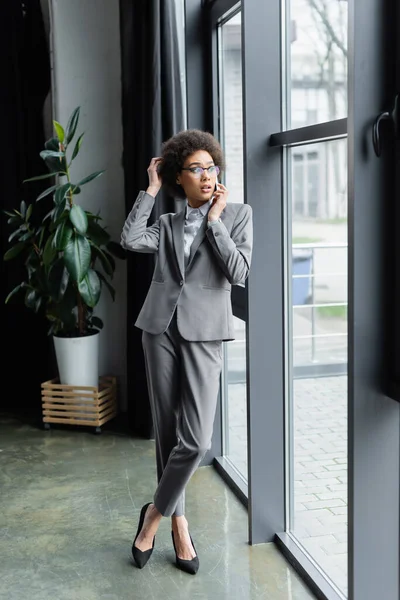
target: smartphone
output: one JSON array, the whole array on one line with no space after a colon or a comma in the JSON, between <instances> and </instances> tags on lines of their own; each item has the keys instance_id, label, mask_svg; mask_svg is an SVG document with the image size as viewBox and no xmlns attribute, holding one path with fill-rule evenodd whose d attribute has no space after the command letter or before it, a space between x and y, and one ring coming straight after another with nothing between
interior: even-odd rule
<instances>
[{"instance_id":1,"label":"smartphone","mask_svg":"<svg viewBox=\"0 0 400 600\"><path fill-rule=\"evenodd\" d=\"M214 194L213 194L212 198L213 200L215 196L214 195L218 188L217 186L218 182L218 177L216 177L216 181L214 190Z\"/></svg>"}]
</instances>

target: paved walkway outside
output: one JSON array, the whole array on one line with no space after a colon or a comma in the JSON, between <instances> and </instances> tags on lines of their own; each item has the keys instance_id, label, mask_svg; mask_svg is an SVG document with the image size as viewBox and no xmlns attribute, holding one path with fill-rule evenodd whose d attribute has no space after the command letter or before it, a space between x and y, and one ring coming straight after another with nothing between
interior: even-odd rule
<instances>
[{"instance_id":1,"label":"paved walkway outside","mask_svg":"<svg viewBox=\"0 0 400 600\"><path fill-rule=\"evenodd\" d=\"M345 376L311 379L294 380L294 398L293 423L295 435L294 446L294 486L293 490L294 520L291 530L304 547L340 590L347 595L347 380ZM229 385L229 457L247 480L247 472L246 391L244 383L237 383Z\"/></svg>"}]
</instances>

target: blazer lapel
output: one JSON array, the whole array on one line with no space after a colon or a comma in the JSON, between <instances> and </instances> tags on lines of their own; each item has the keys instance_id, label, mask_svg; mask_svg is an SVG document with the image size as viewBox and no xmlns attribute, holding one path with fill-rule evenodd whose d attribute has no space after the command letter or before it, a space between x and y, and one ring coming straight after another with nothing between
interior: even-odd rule
<instances>
[{"instance_id":1,"label":"blazer lapel","mask_svg":"<svg viewBox=\"0 0 400 600\"><path fill-rule=\"evenodd\" d=\"M186 269L188 269L195 254L200 245L204 239L207 226L207 214L203 219L203 220L190 247L190 252L188 261Z\"/></svg>"},{"instance_id":2,"label":"blazer lapel","mask_svg":"<svg viewBox=\"0 0 400 600\"><path fill-rule=\"evenodd\" d=\"M184 263L184 225L186 208L178 213L174 214L171 220L172 224L172 234L175 252L182 278L184 277L184 270L185 272Z\"/></svg>"},{"instance_id":3,"label":"blazer lapel","mask_svg":"<svg viewBox=\"0 0 400 600\"><path fill-rule=\"evenodd\" d=\"M181 274L183 279L185 273L184 256L184 228L186 211L186 207L185 209L173 215L172 220L172 230L175 253ZM206 214L198 231L191 245L189 258L186 270L189 268L195 254L205 237L207 226L208 215ZM221 214L221 219L224 220L224 210Z\"/></svg>"},{"instance_id":4,"label":"blazer lapel","mask_svg":"<svg viewBox=\"0 0 400 600\"><path fill-rule=\"evenodd\" d=\"M207 228L208 214L206 214L200 227L192 243L188 263L186 269L188 269L196 252L203 241L205 237ZM225 215L225 208L221 214L221 219L223 222Z\"/></svg>"}]
</instances>

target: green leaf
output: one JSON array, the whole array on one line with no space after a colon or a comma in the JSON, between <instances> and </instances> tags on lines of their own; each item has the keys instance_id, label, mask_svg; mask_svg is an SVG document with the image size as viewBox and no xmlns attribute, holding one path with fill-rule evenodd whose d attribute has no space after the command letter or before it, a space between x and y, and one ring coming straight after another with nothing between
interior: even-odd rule
<instances>
[{"instance_id":1,"label":"green leaf","mask_svg":"<svg viewBox=\"0 0 400 600\"><path fill-rule=\"evenodd\" d=\"M113 286L111 285L100 271L96 270L96 272L101 280L106 286L113 300L114 302L115 300L115 290Z\"/></svg>"},{"instance_id":2,"label":"green leaf","mask_svg":"<svg viewBox=\"0 0 400 600\"><path fill-rule=\"evenodd\" d=\"M39 310L42 302L42 296L38 296L35 303L34 307L34 311L36 314Z\"/></svg>"},{"instance_id":3,"label":"green leaf","mask_svg":"<svg viewBox=\"0 0 400 600\"><path fill-rule=\"evenodd\" d=\"M80 186L85 184L89 182L103 174L106 171L104 170L96 172L95 172L81 180L77 185Z\"/></svg>"},{"instance_id":4,"label":"green leaf","mask_svg":"<svg viewBox=\"0 0 400 600\"><path fill-rule=\"evenodd\" d=\"M58 138L61 143L63 143L65 134L64 130L61 124L59 123L55 120L53 120L54 127Z\"/></svg>"},{"instance_id":5,"label":"green leaf","mask_svg":"<svg viewBox=\"0 0 400 600\"><path fill-rule=\"evenodd\" d=\"M54 173L49 173L34 177L27 179L23 180L23 183L27 182L40 180L49 178L54 177Z\"/></svg>"},{"instance_id":6,"label":"green leaf","mask_svg":"<svg viewBox=\"0 0 400 600\"><path fill-rule=\"evenodd\" d=\"M30 204L26 212L25 221L28 222L31 216L33 208L33 206L34 205Z\"/></svg>"},{"instance_id":7,"label":"green leaf","mask_svg":"<svg viewBox=\"0 0 400 600\"><path fill-rule=\"evenodd\" d=\"M60 162L60 158L52 156L48 156L45 160L47 167L51 170L53 174L55 173L59 173L66 176L67 166L65 155ZM59 152L59 143L58 138L52 138L45 142L45 149L55 152Z\"/></svg>"},{"instance_id":8,"label":"green leaf","mask_svg":"<svg viewBox=\"0 0 400 600\"><path fill-rule=\"evenodd\" d=\"M21 217L19 216L12 216L14 217L10 217L7 221L8 224L20 223L21 221Z\"/></svg>"},{"instance_id":9,"label":"green leaf","mask_svg":"<svg viewBox=\"0 0 400 600\"><path fill-rule=\"evenodd\" d=\"M43 228L42 226L38 232L40 231L39 239L39 243L38 244L39 248L41 248L43 243L43 238L46 231L46 227L44 225Z\"/></svg>"},{"instance_id":10,"label":"green leaf","mask_svg":"<svg viewBox=\"0 0 400 600\"><path fill-rule=\"evenodd\" d=\"M76 317L74 310L76 307L76 296L77 294L76 287L71 284L69 284L61 299L57 290L55 290L55 301L49 302L46 308L46 316L50 321L54 322L57 329L66 332L74 330L76 325Z\"/></svg>"},{"instance_id":11,"label":"green leaf","mask_svg":"<svg viewBox=\"0 0 400 600\"><path fill-rule=\"evenodd\" d=\"M58 204L54 210L54 212L52 218L53 222L56 223L62 216L64 212L66 207L67 200L64 196L64 199Z\"/></svg>"},{"instance_id":12,"label":"green leaf","mask_svg":"<svg viewBox=\"0 0 400 600\"><path fill-rule=\"evenodd\" d=\"M63 152L52 150L44 150L40 152L40 156L44 159L52 157L65 157L65 152Z\"/></svg>"},{"instance_id":13,"label":"green leaf","mask_svg":"<svg viewBox=\"0 0 400 600\"><path fill-rule=\"evenodd\" d=\"M79 234L75 234L67 244L64 250L64 257L65 265L74 281L78 283L84 278L89 268L91 259L91 250L90 245L87 239Z\"/></svg>"},{"instance_id":14,"label":"green leaf","mask_svg":"<svg viewBox=\"0 0 400 600\"><path fill-rule=\"evenodd\" d=\"M83 235L86 233L88 226L88 222L87 217L84 210L78 205L74 204L71 208L69 215L70 220L73 225L78 232Z\"/></svg>"},{"instance_id":15,"label":"green leaf","mask_svg":"<svg viewBox=\"0 0 400 600\"><path fill-rule=\"evenodd\" d=\"M28 256L28 258L25 262L25 266L27 271L29 280L32 280L36 272L37 275L37 256L35 253L31 252L30 256Z\"/></svg>"},{"instance_id":16,"label":"green leaf","mask_svg":"<svg viewBox=\"0 0 400 600\"><path fill-rule=\"evenodd\" d=\"M34 232L32 231L28 231L20 237L20 241L23 242L24 242L33 237L34 236Z\"/></svg>"},{"instance_id":17,"label":"green leaf","mask_svg":"<svg viewBox=\"0 0 400 600\"><path fill-rule=\"evenodd\" d=\"M103 220L102 219L102 218L99 213L99 212L96 214L91 213L90 211L86 211L86 213L88 217L88 219L95 221Z\"/></svg>"},{"instance_id":18,"label":"green leaf","mask_svg":"<svg viewBox=\"0 0 400 600\"><path fill-rule=\"evenodd\" d=\"M71 157L71 162L76 157L80 149L82 142L84 134L83 132L80 137L78 139L75 145L75 147L73 153Z\"/></svg>"},{"instance_id":19,"label":"green leaf","mask_svg":"<svg viewBox=\"0 0 400 600\"><path fill-rule=\"evenodd\" d=\"M77 107L73 112L70 117L67 125L66 132L66 138L67 144L69 144L73 138L78 124L79 119L80 107Z\"/></svg>"},{"instance_id":20,"label":"green leaf","mask_svg":"<svg viewBox=\"0 0 400 600\"><path fill-rule=\"evenodd\" d=\"M8 295L5 300L6 305L14 294L15 295L18 291L24 287L25 283L23 281L22 283L16 286Z\"/></svg>"},{"instance_id":21,"label":"green leaf","mask_svg":"<svg viewBox=\"0 0 400 600\"><path fill-rule=\"evenodd\" d=\"M63 311L61 315L54 316L50 316L48 309L46 312L46 316L49 320L53 322L48 332L48 335L57 335L61 333L71 333L75 331L75 319L74 314Z\"/></svg>"},{"instance_id":22,"label":"green leaf","mask_svg":"<svg viewBox=\"0 0 400 600\"><path fill-rule=\"evenodd\" d=\"M25 296L25 305L29 308L34 310L37 299L37 294L36 290L32 289L28 289Z\"/></svg>"},{"instance_id":23,"label":"green leaf","mask_svg":"<svg viewBox=\"0 0 400 600\"><path fill-rule=\"evenodd\" d=\"M109 253L105 251L103 251L107 259L111 265L112 269L113 274L114 273L116 265L115 266L115 261L113 256Z\"/></svg>"},{"instance_id":24,"label":"green leaf","mask_svg":"<svg viewBox=\"0 0 400 600\"><path fill-rule=\"evenodd\" d=\"M73 235L73 231L66 221L64 221L58 225L53 241L53 246L58 250L62 251L68 243Z\"/></svg>"},{"instance_id":25,"label":"green leaf","mask_svg":"<svg viewBox=\"0 0 400 600\"><path fill-rule=\"evenodd\" d=\"M58 151L59 149L59 142L58 138L54 137L51 138L45 142L45 147L47 150Z\"/></svg>"},{"instance_id":26,"label":"green leaf","mask_svg":"<svg viewBox=\"0 0 400 600\"><path fill-rule=\"evenodd\" d=\"M55 234L51 234L47 240L43 253L43 262L45 266L49 266L53 261L57 255L57 251L53 246L52 242Z\"/></svg>"},{"instance_id":27,"label":"green leaf","mask_svg":"<svg viewBox=\"0 0 400 600\"><path fill-rule=\"evenodd\" d=\"M62 256L61 256L52 264L49 270L47 278L47 288L49 293L51 297L55 302L59 302L59 297L60 287L63 276L65 270L64 260Z\"/></svg>"},{"instance_id":28,"label":"green leaf","mask_svg":"<svg viewBox=\"0 0 400 600\"><path fill-rule=\"evenodd\" d=\"M52 209L43 217L42 221L44 222L46 220L54 214L55 209L54 208Z\"/></svg>"},{"instance_id":29,"label":"green leaf","mask_svg":"<svg viewBox=\"0 0 400 600\"><path fill-rule=\"evenodd\" d=\"M98 257L105 272L110 276L112 276L114 271L113 266L106 255L95 243L91 242L91 244L93 247L95 256Z\"/></svg>"},{"instance_id":30,"label":"green leaf","mask_svg":"<svg viewBox=\"0 0 400 600\"><path fill-rule=\"evenodd\" d=\"M26 204L24 200L22 200L20 204L20 212L23 218L25 219L26 211Z\"/></svg>"},{"instance_id":31,"label":"green leaf","mask_svg":"<svg viewBox=\"0 0 400 600\"><path fill-rule=\"evenodd\" d=\"M6 252L4 256L4 260L9 260L19 255L27 245L23 242L20 242L16 244Z\"/></svg>"},{"instance_id":32,"label":"green leaf","mask_svg":"<svg viewBox=\"0 0 400 600\"><path fill-rule=\"evenodd\" d=\"M89 221L87 233L90 238L93 242L99 246L107 245L110 239L110 236L106 230L102 227L94 220L90 219Z\"/></svg>"},{"instance_id":33,"label":"green leaf","mask_svg":"<svg viewBox=\"0 0 400 600\"><path fill-rule=\"evenodd\" d=\"M48 331L47 330L47 334L49 337L53 335L56 335L57 331L57 327L56 323L52 323ZM47 318L51 321L53 317L52 317L47 314Z\"/></svg>"},{"instance_id":34,"label":"green leaf","mask_svg":"<svg viewBox=\"0 0 400 600\"><path fill-rule=\"evenodd\" d=\"M65 176L66 176L67 165L64 158L60 163L59 159L50 157L45 161L48 168L52 171L54 175Z\"/></svg>"},{"instance_id":35,"label":"green leaf","mask_svg":"<svg viewBox=\"0 0 400 600\"><path fill-rule=\"evenodd\" d=\"M79 282L78 287L80 293L86 305L90 307L94 307L98 302L100 297L101 289L101 283L99 278L97 274L93 269L89 269L85 277Z\"/></svg>"},{"instance_id":36,"label":"green leaf","mask_svg":"<svg viewBox=\"0 0 400 600\"><path fill-rule=\"evenodd\" d=\"M55 185L54 185L49 188L48 188L39 195L36 199L37 202L46 196L51 193L59 186Z\"/></svg>"},{"instance_id":37,"label":"green leaf","mask_svg":"<svg viewBox=\"0 0 400 600\"><path fill-rule=\"evenodd\" d=\"M56 190L54 199L55 203L55 204L59 204L64 198L72 185L68 182L62 185Z\"/></svg>"},{"instance_id":38,"label":"green leaf","mask_svg":"<svg viewBox=\"0 0 400 600\"><path fill-rule=\"evenodd\" d=\"M64 267L63 274L61 280L59 291L59 297L58 295L59 302L63 298L67 289L69 282L69 278L70 278L68 270Z\"/></svg>"},{"instance_id":39,"label":"green leaf","mask_svg":"<svg viewBox=\"0 0 400 600\"><path fill-rule=\"evenodd\" d=\"M23 230L21 228L17 228L10 236L9 235L8 242L11 242L16 236L21 234Z\"/></svg>"},{"instance_id":40,"label":"green leaf","mask_svg":"<svg viewBox=\"0 0 400 600\"><path fill-rule=\"evenodd\" d=\"M15 212L12 212L5 210L1 211L8 216L13 217L17 216L15 214Z\"/></svg>"},{"instance_id":41,"label":"green leaf","mask_svg":"<svg viewBox=\"0 0 400 600\"><path fill-rule=\"evenodd\" d=\"M91 320L92 325L95 327L99 329L102 329L103 327L103 322L99 317L95 316L93 316Z\"/></svg>"}]
</instances>

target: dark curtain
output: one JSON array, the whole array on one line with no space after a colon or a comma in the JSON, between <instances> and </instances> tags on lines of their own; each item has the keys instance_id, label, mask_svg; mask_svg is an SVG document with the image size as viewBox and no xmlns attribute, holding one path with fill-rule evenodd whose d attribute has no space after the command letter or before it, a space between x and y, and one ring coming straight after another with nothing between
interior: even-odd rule
<instances>
[{"instance_id":1,"label":"dark curtain","mask_svg":"<svg viewBox=\"0 0 400 600\"><path fill-rule=\"evenodd\" d=\"M33 203L41 191L50 185L49 181L26 184L21 183L25 179L48 171L39 155L44 146L43 105L50 88L50 63L42 14L39 0L1 0L0 5L0 62L1 68L0 101L2 125L2 157L0 162L1 180L0 211L18 208L22 199L28 204ZM17 415L38 417L41 413L40 383L53 375L49 339L47 335L48 326L43 317L30 311L24 306L22 294L13 298L9 304L4 305L5 295L26 277L22 261L15 259L10 262L3 262L3 256L8 247L8 238L11 232L5 214L0 212L1 270L2 293L0 301L1 319L2 392L0 396L0 411ZM34 205L34 213L39 220L48 207L46 203Z\"/></svg>"},{"instance_id":2,"label":"dark curtain","mask_svg":"<svg viewBox=\"0 0 400 600\"><path fill-rule=\"evenodd\" d=\"M152 157L159 156L161 143L184 128L184 114L182 102L182 87L178 46L177 11L175 0L120 0L123 103L124 161L126 210L128 214L140 189L146 189L148 185L147 168ZM141 437L153 437L153 432L141 340L142 332L133 325L146 296L154 266L154 256L129 252L127 264L128 272L128 316L127 320L128 340L128 417L130 430ZM182 206L162 191L157 197L149 225L161 214L178 210Z\"/></svg>"}]
</instances>

